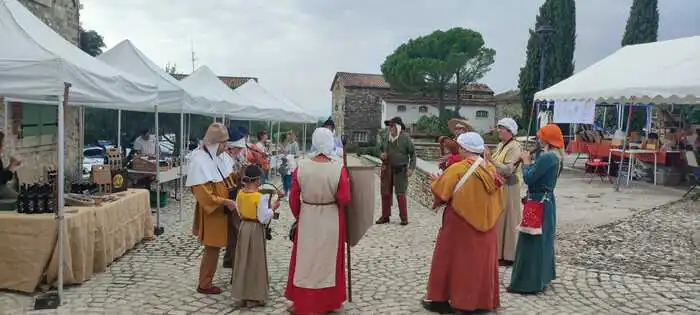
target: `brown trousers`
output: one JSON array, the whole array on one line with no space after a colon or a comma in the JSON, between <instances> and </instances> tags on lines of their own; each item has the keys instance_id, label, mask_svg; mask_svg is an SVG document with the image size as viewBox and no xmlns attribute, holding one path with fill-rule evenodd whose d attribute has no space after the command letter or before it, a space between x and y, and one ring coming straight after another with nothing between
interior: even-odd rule
<instances>
[{"instance_id":1,"label":"brown trousers","mask_svg":"<svg viewBox=\"0 0 700 315\"><path fill-rule=\"evenodd\" d=\"M217 265L219 256L220 248L216 247L209 246L205 246L203 251L201 263L200 268L198 284L200 289L207 289L212 287L212 283L215 273L217 269Z\"/></svg>"},{"instance_id":2,"label":"brown trousers","mask_svg":"<svg viewBox=\"0 0 700 315\"><path fill-rule=\"evenodd\" d=\"M227 244L226 249L224 254L223 263L224 267L230 268L233 264L234 259L238 233L238 227L240 223L240 219L235 211L233 214L228 217L228 227Z\"/></svg>"}]
</instances>

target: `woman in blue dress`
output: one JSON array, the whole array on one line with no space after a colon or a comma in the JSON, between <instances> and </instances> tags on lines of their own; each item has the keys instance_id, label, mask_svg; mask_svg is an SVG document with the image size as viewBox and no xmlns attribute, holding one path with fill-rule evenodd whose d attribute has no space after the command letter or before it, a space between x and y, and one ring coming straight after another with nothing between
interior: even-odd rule
<instances>
[{"instance_id":1,"label":"woman in blue dress","mask_svg":"<svg viewBox=\"0 0 700 315\"><path fill-rule=\"evenodd\" d=\"M564 150L564 142L563 135L559 127L554 124L549 124L540 129L537 134L538 139L543 147L543 151L533 163L528 152L524 152L522 157L523 169L523 179L528 188L527 196L531 200L543 200L544 206L541 235L534 235L523 232L519 233L510 286L507 292L525 294L535 294L545 291L550 282L556 278L554 244L556 229L556 202L554 194L554 189L563 164Z\"/></svg>"}]
</instances>

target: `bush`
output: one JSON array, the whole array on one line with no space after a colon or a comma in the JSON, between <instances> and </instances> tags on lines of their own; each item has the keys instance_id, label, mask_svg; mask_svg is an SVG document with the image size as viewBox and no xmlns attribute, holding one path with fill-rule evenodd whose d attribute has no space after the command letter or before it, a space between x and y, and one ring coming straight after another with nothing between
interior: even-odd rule
<instances>
[{"instance_id":1,"label":"bush","mask_svg":"<svg viewBox=\"0 0 700 315\"><path fill-rule=\"evenodd\" d=\"M417 131L435 136L450 136L451 132L449 130L447 123L450 119L457 118L464 119L457 112L452 110L446 109L445 115L445 119L441 120L438 116L430 115L432 116L423 116L417 121L416 126Z\"/></svg>"}]
</instances>

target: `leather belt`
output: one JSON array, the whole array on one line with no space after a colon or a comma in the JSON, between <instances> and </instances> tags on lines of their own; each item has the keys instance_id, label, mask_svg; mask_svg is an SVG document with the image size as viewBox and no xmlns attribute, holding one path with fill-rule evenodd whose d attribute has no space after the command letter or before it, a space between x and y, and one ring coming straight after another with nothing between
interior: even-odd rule
<instances>
[{"instance_id":1,"label":"leather belt","mask_svg":"<svg viewBox=\"0 0 700 315\"><path fill-rule=\"evenodd\" d=\"M336 205L336 201L325 202L315 203L313 202L301 201L305 204L315 206L323 206L332 205Z\"/></svg>"}]
</instances>

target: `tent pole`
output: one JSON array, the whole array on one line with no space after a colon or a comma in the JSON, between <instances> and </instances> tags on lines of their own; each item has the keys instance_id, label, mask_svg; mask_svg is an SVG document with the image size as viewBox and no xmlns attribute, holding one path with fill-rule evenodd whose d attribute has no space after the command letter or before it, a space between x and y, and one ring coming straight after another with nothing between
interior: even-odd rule
<instances>
[{"instance_id":1,"label":"tent pole","mask_svg":"<svg viewBox=\"0 0 700 315\"><path fill-rule=\"evenodd\" d=\"M622 150L620 162L620 166L618 169L617 179L615 189L616 192L619 192L621 181L621 170L625 155L626 148L628 144L628 136L630 127L632 112L633 107L635 98L632 97L629 104L628 115L625 132L625 137L624 137ZM633 171L630 168L628 171L629 172Z\"/></svg>"},{"instance_id":2,"label":"tent pole","mask_svg":"<svg viewBox=\"0 0 700 315\"><path fill-rule=\"evenodd\" d=\"M177 194L179 197L178 222L182 220L183 196L184 189L183 186L184 182L183 181L183 166L185 146L184 125L184 110L182 110L180 114L180 161L178 167L178 190Z\"/></svg>"},{"instance_id":3,"label":"tent pole","mask_svg":"<svg viewBox=\"0 0 700 315\"><path fill-rule=\"evenodd\" d=\"M58 97L58 124L57 128L58 138L57 142L58 148L58 166L56 183L57 197L57 204L56 219L58 239L58 252L59 258L58 267L58 277L57 281L59 305L63 303L64 265L64 246L63 242L64 238L64 210L65 162L65 112L68 102L69 91L71 86L69 83L64 83L64 91L63 95Z\"/></svg>"},{"instance_id":4,"label":"tent pole","mask_svg":"<svg viewBox=\"0 0 700 315\"><path fill-rule=\"evenodd\" d=\"M602 127L604 132L605 131L606 119L607 111L607 107L603 107L605 106L602 107L603 109Z\"/></svg>"},{"instance_id":5,"label":"tent pole","mask_svg":"<svg viewBox=\"0 0 700 315\"><path fill-rule=\"evenodd\" d=\"M304 154L306 154L307 146L306 139L307 129L307 125L305 122L303 125L303 150Z\"/></svg>"},{"instance_id":6,"label":"tent pole","mask_svg":"<svg viewBox=\"0 0 700 315\"><path fill-rule=\"evenodd\" d=\"M9 137L10 133L9 118L10 114L9 103L4 97L0 96L0 99L2 99L2 103L4 108L4 131L6 139L10 139ZM13 155L11 149L15 146L10 146L10 152L8 152L9 156Z\"/></svg>"},{"instance_id":7,"label":"tent pole","mask_svg":"<svg viewBox=\"0 0 700 315\"><path fill-rule=\"evenodd\" d=\"M160 172L160 141L159 118L158 104L156 101L155 110L155 133L156 139L155 138L156 171L156 210L156 226L153 233L157 236L161 235L163 233L163 229L160 223L160 203L161 195Z\"/></svg>"},{"instance_id":8,"label":"tent pole","mask_svg":"<svg viewBox=\"0 0 700 315\"><path fill-rule=\"evenodd\" d=\"M121 132L122 122L122 112L120 108L117 112L118 116L117 122L118 126L117 131L117 146L120 150L124 149L122 147L121 140L121 136L122 130Z\"/></svg>"},{"instance_id":9,"label":"tent pole","mask_svg":"<svg viewBox=\"0 0 700 315\"><path fill-rule=\"evenodd\" d=\"M79 132L80 136L79 139L80 143L79 145L80 155L80 159L78 162L78 178L82 179L82 164L84 159L85 125L85 107L80 105L79 110Z\"/></svg>"}]
</instances>

